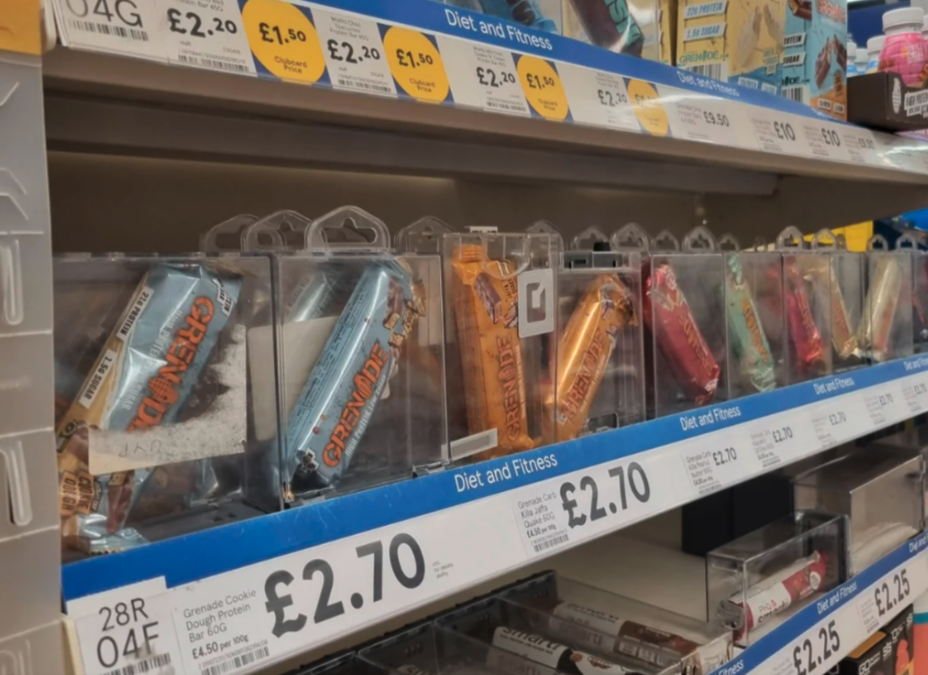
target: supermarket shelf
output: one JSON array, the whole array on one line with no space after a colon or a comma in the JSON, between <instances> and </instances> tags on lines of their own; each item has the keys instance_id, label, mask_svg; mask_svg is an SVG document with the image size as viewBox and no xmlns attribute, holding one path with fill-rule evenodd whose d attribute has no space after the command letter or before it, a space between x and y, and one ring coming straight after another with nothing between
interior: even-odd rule
<instances>
[{"instance_id":1,"label":"supermarket shelf","mask_svg":"<svg viewBox=\"0 0 928 675\"><path fill-rule=\"evenodd\" d=\"M387 72L389 95L358 94L359 86L333 85L333 61L319 50L320 76L311 86L283 82L248 52L249 75L234 75L180 65L175 37L152 16L150 41L145 43L143 58L122 58L143 47L131 44L102 46L63 32L68 49L57 48L44 58L46 90L52 95L49 136L53 147L177 154L184 156L283 163L338 165L534 179L741 194L771 194L778 174L915 186L923 201L928 199L928 143L869 131L824 119L805 106L764 93L690 75L686 81L676 69L612 53L557 36L521 31L547 41L550 50L449 26L441 4L379 0L323 0L311 3L291 0L318 23L320 11L353 19L375 42L393 26L409 27L446 59L438 80L447 81L449 92L439 105L419 103L401 87L398 71ZM558 77L558 120L525 102L537 95L514 81L511 97L523 114L494 113L471 69L459 65L473 59L474 46L499 50L523 79L529 62ZM59 95L92 98L94 106L120 102L104 126L77 101L56 100ZM124 103L155 107L135 124ZM227 16L251 34L236 3L228 3ZM606 111L601 109L597 85L618 95ZM641 89L650 98L640 105L629 102L629 91ZM600 170L618 156L630 162L625 169ZM212 116L220 127L212 133L196 115ZM771 134L789 123L792 140ZM333 134L320 150L304 147ZM712 167L715 173L700 175L693 167ZM258 142L271 133L267 148ZM334 157L340 147L347 157Z\"/></svg>"},{"instance_id":2,"label":"supermarket shelf","mask_svg":"<svg viewBox=\"0 0 928 675\"><path fill-rule=\"evenodd\" d=\"M817 380L476 465L441 472L153 544L125 552L66 565L62 573L64 598L69 601L124 587L127 595L137 591L157 602L177 625L177 656L191 673L229 656L196 652L204 637L182 628L190 617L222 610L226 636L245 635L254 649L264 649L261 667L326 643L676 507L707 494L928 411L928 357L916 356ZM316 611L319 585L314 572L331 569L331 613ZM594 511L589 495L598 494L598 511ZM372 551L380 551L380 564L372 564Z\"/></svg>"},{"instance_id":3,"label":"supermarket shelf","mask_svg":"<svg viewBox=\"0 0 928 675\"><path fill-rule=\"evenodd\" d=\"M816 666L808 668L809 652L800 649L803 669L811 673L825 673L881 627L885 625L928 589L928 533L921 533L843 584L819 595L807 606L773 627L778 617L767 622L773 628L713 675L762 674L794 674L794 650L808 638ZM620 534L602 539L581 550L569 552L550 561L553 567L568 578L579 579L599 588L658 606L700 620L706 620L706 559L634 540ZM828 627L830 623L841 644L833 649ZM829 638L827 654L819 632L823 627ZM875 595L879 587L879 603Z\"/></svg>"}]
</instances>

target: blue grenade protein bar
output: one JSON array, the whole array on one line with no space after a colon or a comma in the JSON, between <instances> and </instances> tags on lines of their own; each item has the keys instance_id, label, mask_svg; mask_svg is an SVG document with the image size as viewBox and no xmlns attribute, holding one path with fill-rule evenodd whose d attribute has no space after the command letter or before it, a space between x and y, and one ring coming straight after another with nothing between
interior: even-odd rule
<instances>
[{"instance_id":1,"label":"blue grenade protein bar","mask_svg":"<svg viewBox=\"0 0 928 675\"><path fill-rule=\"evenodd\" d=\"M144 543L139 534L124 525L140 485L149 473L145 469L94 476L89 471L89 428L128 431L146 430L176 421L238 299L241 283L237 278L218 274L203 265L177 266L159 264L145 273L78 395L56 427L59 480L59 508L65 545L92 553L111 552Z\"/></svg>"},{"instance_id":2,"label":"blue grenade protein bar","mask_svg":"<svg viewBox=\"0 0 928 675\"><path fill-rule=\"evenodd\" d=\"M399 357L402 345L420 316L425 314L420 290L414 285L411 270L402 260L375 260L368 264L325 345L292 411L288 426L283 472L287 499L292 500L295 493L330 486L337 482L347 469Z\"/></svg>"}]
</instances>

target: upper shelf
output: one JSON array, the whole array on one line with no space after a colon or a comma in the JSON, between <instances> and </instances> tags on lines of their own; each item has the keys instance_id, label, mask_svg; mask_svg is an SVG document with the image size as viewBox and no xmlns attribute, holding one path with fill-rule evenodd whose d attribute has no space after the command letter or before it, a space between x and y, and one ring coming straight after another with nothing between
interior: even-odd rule
<instances>
[{"instance_id":1,"label":"upper shelf","mask_svg":"<svg viewBox=\"0 0 928 675\"><path fill-rule=\"evenodd\" d=\"M747 89L423 0L322 0L318 2L256 0L212 2L212 9L191 11L186 4L166 0L138 5L137 11L96 15L80 3L52 0L64 49L56 49L45 57L49 137L52 147L142 152L277 163L317 163L399 170L549 179L581 183L743 194L772 194L779 174L928 186L928 142L875 132L825 119L806 106L755 90ZM90 95L78 101L58 93Z\"/></svg>"}]
</instances>

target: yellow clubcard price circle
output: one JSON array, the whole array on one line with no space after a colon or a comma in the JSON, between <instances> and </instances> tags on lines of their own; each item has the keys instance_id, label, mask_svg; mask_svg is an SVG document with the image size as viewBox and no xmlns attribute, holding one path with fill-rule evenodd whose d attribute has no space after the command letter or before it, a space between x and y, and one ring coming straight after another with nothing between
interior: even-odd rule
<instances>
[{"instance_id":1,"label":"yellow clubcard price circle","mask_svg":"<svg viewBox=\"0 0 928 675\"><path fill-rule=\"evenodd\" d=\"M406 94L420 101L441 103L446 100L450 91L450 86L441 56L435 44L419 31L392 26L388 29L383 40L387 60L393 77Z\"/></svg>"},{"instance_id":2,"label":"yellow clubcard price circle","mask_svg":"<svg viewBox=\"0 0 928 675\"><path fill-rule=\"evenodd\" d=\"M535 57L522 55L518 62L517 70L524 96L528 102L538 114L547 119L562 121L566 119L569 112L569 107L564 89L558 74L552 66L545 60Z\"/></svg>"},{"instance_id":3,"label":"yellow clubcard price circle","mask_svg":"<svg viewBox=\"0 0 928 675\"><path fill-rule=\"evenodd\" d=\"M666 114L660 102L658 93L652 84L639 80L629 79L627 89L630 101L633 105L634 112L638 121L645 131L654 136L663 137L669 135L669 122Z\"/></svg>"},{"instance_id":4,"label":"yellow clubcard price circle","mask_svg":"<svg viewBox=\"0 0 928 675\"><path fill-rule=\"evenodd\" d=\"M272 74L283 79L313 84L321 78L325 70L325 63L317 31L307 16L293 5L277 0L248 0L242 12L243 22L251 50L257 60Z\"/></svg>"}]
</instances>

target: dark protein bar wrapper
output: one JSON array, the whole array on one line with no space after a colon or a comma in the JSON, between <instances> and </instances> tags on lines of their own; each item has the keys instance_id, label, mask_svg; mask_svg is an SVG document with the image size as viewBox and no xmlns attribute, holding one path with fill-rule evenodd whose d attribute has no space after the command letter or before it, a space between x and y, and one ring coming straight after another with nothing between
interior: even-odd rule
<instances>
[{"instance_id":1,"label":"dark protein bar wrapper","mask_svg":"<svg viewBox=\"0 0 928 675\"><path fill-rule=\"evenodd\" d=\"M385 259L369 263L330 335L295 405L288 425L284 463L285 493L291 501L297 492L323 488L335 484L349 467L353 456L400 355L402 346L424 309L421 292L413 282L411 269L401 260Z\"/></svg>"},{"instance_id":2,"label":"dark protein bar wrapper","mask_svg":"<svg viewBox=\"0 0 928 675\"><path fill-rule=\"evenodd\" d=\"M668 264L652 265L647 276L644 299L644 315L649 328L656 337L659 348L668 362L675 377L689 398L701 405L710 402L715 395L721 371L694 319L682 290L678 287L674 273Z\"/></svg>"},{"instance_id":3,"label":"dark protein bar wrapper","mask_svg":"<svg viewBox=\"0 0 928 675\"><path fill-rule=\"evenodd\" d=\"M176 422L238 298L241 280L221 276L200 265L159 265L146 272L77 396L56 427L59 480L59 507L65 544L92 553L113 552L145 542L136 531L123 526L141 485L150 473L146 470L125 471L106 475L92 476L89 469L89 427L121 431L145 430Z\"/></svg>"},{"instance_id":4,"label":"dark protein bar wrapper","mask_svg":"<svg viewBox=\"0 0 928 675\"><path fill-rule=\"evenodd\" d=\"M518 675L523 669L518 668L517 663L510 663L507 669L505 655L496 650L508 652L568 675L641 675L636 671L632 670L579 651L539 635L518 630L503 626L498 626L493 633L492 646L496 648L490 652L490 666Z\"/></svg>"}]
</instances>

